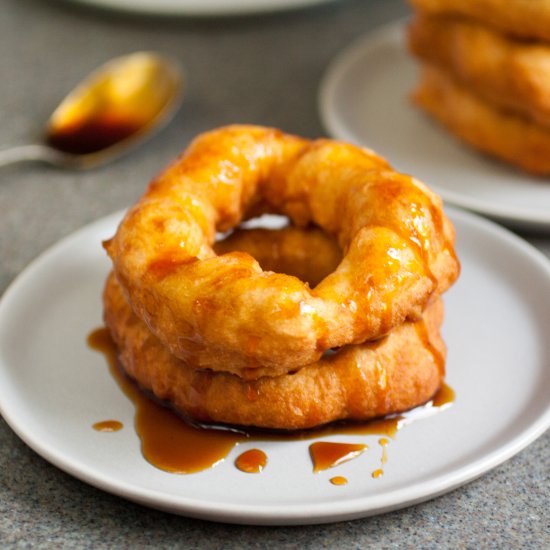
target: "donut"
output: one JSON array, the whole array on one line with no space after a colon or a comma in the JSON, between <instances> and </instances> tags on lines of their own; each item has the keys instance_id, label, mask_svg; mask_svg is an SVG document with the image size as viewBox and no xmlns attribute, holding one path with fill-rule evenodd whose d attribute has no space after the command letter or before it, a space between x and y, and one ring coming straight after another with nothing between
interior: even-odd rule
<instances>
[{"instance_id":1,"label":"donut","mask_svg":"<svg viewBox=\"0 0 550 550\"><path fill-rule=\"evenodd\" d=\"M278 376L318 361L326 350L381 338L406 320L420 318L428 302L446 290L458 275L458 263L453 250L454 231L438 196L413 177L393 171L385 160L369 150L329 139L308 140L270 128L234 125L201 134L174 163L153 180L139 202L128 211L112 239L105 243L117 278L132 309L171 353L195 368L237 372L243 377ZM313 225L335 238L343 254L340 264L313 288L295 276L263 270L250 253L234 252L217 255L212 247L217 233L231 230L243 221L266 212L287 216L298 227Z\"/></svg>"},{"instance_id":2,"label":"donut","mask_svg":"<svg viewBox=\"0 0 550 550\"><path fill-rule=\"evenodd\" d=\"M309 429L338 420L366 420L407 410L430 400L440 386L444 373L445 347L439 333L443 312L441 299L427 306L422 320L404 323L378 342L348 346L301 369L296 373L245 380L234 374L193 368L174 356L134 313L128 304L115 276L111 275L107 281L104 293L104 318L119 352L119 360L126 374L142 387L191 421L283 430Z\"/></svg>"},{"instance_id":3,"label":"donut","mask_svg":"<svg viewBox=\"0 0 550 550\"><path fill-rule=\"evenodd\" d=\"M500 31L520 38L550 41L550 0L409 0L410 4L419 11L435 15L436 14L454 15L473 19L494 27Z\"/></svg>"},{"instance_id":4,"label":"donut","mask_svg":"<svg viewBox=\"0 0 550 550\"><path fill-rule=\"evenodd\" d=\"M422 109L433 117L460 139L476 149L531 173L537 175L550 175L550 129L539 125L520 115L496 108L493 104L478 97L456 81L448 72L437 67L424 64L419 84L413 94L413 101Z\"/></svg>"},{"instance_id":5,"label":"donut","mask_svg":"<svg viewBox=\"0 0 550 550\"><path fill-rule=\"evenodd\" d=\"M510 110L522 115L543 126L550 129L550 45L539 42L527 42L507 36L472 20L441 16L430 16L419 13L408 27L408 40L410 49L414 55L425 61L451 73L461 84L480 97L505 110Z\"/></svg>"}]
</instances>

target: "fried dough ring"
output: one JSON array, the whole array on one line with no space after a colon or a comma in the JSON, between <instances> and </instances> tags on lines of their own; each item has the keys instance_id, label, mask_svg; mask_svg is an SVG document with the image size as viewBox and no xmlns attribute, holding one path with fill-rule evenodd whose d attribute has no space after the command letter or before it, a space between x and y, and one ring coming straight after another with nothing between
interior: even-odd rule
<instances>
[{"instance_id":1,"label":"fried dough ring","mask_svg":"<svg viewBox=\"0 0 550 550\"><path fill-rule=\"evenodd\" d=\"M479 98L460 85L446 72L433 66L424 65L420 82L413 96L413 101L458 137L473 147L483 152L515 165L533 174L542 175L550 174L550 130L536 124L521 116L500 110Z\"/></svg>"},{"instance_id":2,"label":"fried dough ring","mask_svg":"<svg viewBox=\"0 0 550 550\"><path fill-rule=\"evenodd\" d=\"M297 373L246 381L233 374L196 369L175 358L135 315L125 299L115 277L110 275L104 293L105 321L119 350L121 364L128 375L143 388L152 391L157 398L167 402L183 415L196 421L289 430L313 428L336 420L366 420L409 409L428 401L438 389L443 379L445 347L438 333L443 314L442 301L438 300L427 308L422 320L404 323L379 342L347 347L301 369Z\"/></svg>"},{"instance_id":3,"label":"fried dough ring","mask_svg":"<svg viewBox=\"0 0 550 550\"><path fill-rule=\"evenodd\" d=\"M520 113L540 124L550 128L550 45L539 43L528 43L505 36L485 26L470 20L459 18L426 16L421 14L414 19L408 29L409 48L418 57L452 73L463 85L479 96L503 108Z\"/></svg>"},{"instance_id":4,"label":"fried dough ring","mask_svg":"<svg viewBox=\"0 0 550 550\"><path fill-rule=\"evenodd\" d=\"M249 126L229 126L199 136L177 161L152 182L144 196L127 214L113 239L106 244L117 277L134 311L173 354L193 366L218 370L239 369L244 377L282 374L316 361L328 349L381 337L408 318L418 318L431 297L444 291L457 278L458 266L453 250L454 230L443 212L440 199L417 180L391 170L384 159L367 150L332 140L309 141L268 128ZM245 219L266 211L287 215L297 226L316 225L336 238L345 255L338 267L313 289L295 277L264 271L249 254L235 252L217 256L212 248L216 232L233 228Z\"/></svg>"},{"instance_id":5,"label":"fried dough ring","mask_svg":"<svg viewBox=\"0 0 550 550\"><path fill-rule=\"evenodd\" d=\"M408 0L412 5L420 11L432 14L458 15L474 19L486 24L493 26L503 32L522 38L550 41L550 0Z\"/></svg>"}]
</instances>

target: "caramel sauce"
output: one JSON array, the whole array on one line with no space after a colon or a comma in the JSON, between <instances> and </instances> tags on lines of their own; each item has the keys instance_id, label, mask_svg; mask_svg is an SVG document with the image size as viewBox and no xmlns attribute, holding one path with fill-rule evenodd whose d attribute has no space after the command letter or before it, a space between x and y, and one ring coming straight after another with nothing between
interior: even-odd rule
<instances>
[{"instance_id":1,"label":"caramel sauce","mask_svg":"<svg viewBox=\"0 0 550 550\"><path fill-rule=\"evenodd\" d=\"M161 280L174 273L182 266L192 264L198 261L196 257L181 258L177 258L172 254L168 254L159 256L154 260L150 262L147 268L149 273L157 279Z\"/></svg>"},{"instance_id":2,"label":"caramel sauce","mask_svg":"<svg viewBox=\"0 0 550 550\"><path fill-rule=\"evenodd\" d=\"M376 359L374 372L376 377L378 390L380 396L379 399L379 406L378 411L381 407L385 411L389 410L389 387L387 378L387 371L384 365L377 359Z\"/></svg>"},{"instance_id":3,"label":"caramel sauce","mask_svg":"<svg viewBox=\"0 0 550 550\"><path fill-rule=\"evenodd\" d=\"M311 444L309 447L310 454L313 462L313 472L319 472L331 468L355 458L361 454L367 447L365 444L358 444L340 443L319 441Z\"/></svg>"},{"instance_id":4,"label":"caramel sauce","mask_svg":"<svg viewBox=\"0 0 550 550\"><path fill-rule=\"evenodd\" d=\"M387 462L387 447L389 443L388 439L384 438L380 438L378 442L382 449L381 463L381 467L373 472L372 473L372 478L380 478L384 473L384 467Z\"/></svg>"},{"instance_id":5,"label":"caramel sauce","mask_svg":"<svg viewBox=\"0 0 550 550\"><path fill-rule=\"evenodd\" d=\"M383 448L383 451L381 461L382 466L386 465L387 459L387 447L389 443L389 442L386 438L382 438L378 440L379 445Z\"/></svg>"},{"instance_id":6,"label":"caramel sauce","mask_svg":"<svg viewBox=\"0 0 550 550\"><path fill-rule=\"evenodd\" d=\"M453 389L446 384L442 384L442 385L431 401L433 407L437 408L441 408L449 405L455 401L455 393Z\"/></svg>"},{"instance_id":7,"label":"caramel sauce","mask_svg":"<svg viewBox=\"0 0 550 550\"><path fill-rule=\"evenodd\" d=\"M260 473L267 466L267 456L261 449L251 449L239 455L235 461L235 466L240 470L246 473Z\"/></svg>"},{"instance_id":8,"label":"caramel sauce","mask_svg":"<svg viewBox=\"0 0 550 550\"><path fill-rule=\"evenodd\" d=\"M129 398L136 408L135 429L141 441L141 451L146 460L160 469L174 473L191 473L210 468L225 458L233 447L247 438L245 434L229 430L205 429L189 425L169 409L157 403L145 395L119 368L116 349L107 329L103 328L91 333L88 339L90 347L104 354L108 361L111 374L125 395Z\"/></svg>"},{"instance_id":9,"label":"caramel sauce","mask_svg":"<svg viewBox=\"0 0 550 550\"><path fill-rule=\"evenodd\" d=\"M77 155L93 153L103 150L127 138L136 132L143 125L129 120L118 120L112 117L106 117L102 119L83 120L80 124L76 123L70 126L63 126L52 130L46 137L47 143L58 150Z\"/></svg>"},{"instance_id":10,"label":"caramel sauce","mask_svg":"<svg viewBox=\"0 0 550 550\"><path fill-rule=\"evenodd\" d=\"M208 427L190 424L170 409L153 400L125 375L118 363L116 348L107 328L99 328L88 336L88 345L105 355L111 374L123 392L136 407L135 428L141 442L141 450L145 459L157 468L174 473L191 473L210 468L224 459L235 446L244 441L292 441L322 438L331 435L378 435L393 438L400 428L414 420L417 412L419 417L447 406L454 400L454 391L445 384L430 402L409 412L367 422L356 423L352 422L335 423L316 429L297 432L277 432L233 430L226 427ZM368 447L363 444L333 443L318 441L309 446L315 472L330 468L356 457ZM254 453L245 452L237 460L240 464L247 463L249 468L264 468L268 460L264 452L256 449ZM378 441L385 450L388 440L383 438ZM379 477L384 473L376 471L372 477ZM382 465L388 460L383 453Z\"/></svg>"},{"instance_id":11,"label":"caramel sauce","mask_svg":"<svg viewBox=\"0 0 550 550\"><path fill-rule=\"evenodd\" d=\"M105 432L115 432L120 430L123 428L123 424L121 422L114 420L104 420L106 421L95 422L92 426L96 431Z\"/></svg>"},{"instance_id":12,"label":"caramel sauce","mask_svg":"<svg viewBox=\"0 0 550 550\"><path fill-rule=\"evenodd\" d=\"M256 401L259 397L260 396L259 391L255 386L249 383L246 388L246 395L248 400L254 402L252 401Z\"/></svg>"},{"instance_id":13,"label":"caramel sauce","mask_svg":"<svg viewBox=\"0 0 550 550\"><path fill-rule=\"evenodd\" d=\"M397 415L373 420L363 423L345 423L332 425L320 430L322 435L338 434L353 435L385 435L393 438L397 433L401 426L401 422L405 417L402 415Z\"/></svg>"},{"instance_id":14,"label":"caramel sauce","mask_svg":"<svg viewBox=\"0 0 550 550\"><path fill-rule=\"evenodd\" d=\"M430 352L437 367L442 379L445 374L445 358L444 354L439 351L431 342L429 337L427 328L424 319L414 323L415 330L425 348Z\"/></svg>"},{"instance_id":15,"label":"caramel sauce","mask_svg":"<svg viewBox=\"0 0 550 550\"><path fill-rule=\"evenodd\" d=\"M345 485L348 483L348 479L342 476L334 476L336 477L332 477L329 481L334 485L340 486Z\"/></svg>"},{"instance_id":16,"label":"caramel sauce","mask_svg":"<svg viewBox=\"0 0 550 550\"><path fill-rule=\"evenodd\" d=\"M192 473L207 469L224 459L235 446L246 439L246 435L226 430L206 429L193 427L185 423L172 411L154 402L138 390L131 399L136 407L135 427L141 440L142 452L146 460L160 469L174 473Z\"/></svg>"}]
</instances>

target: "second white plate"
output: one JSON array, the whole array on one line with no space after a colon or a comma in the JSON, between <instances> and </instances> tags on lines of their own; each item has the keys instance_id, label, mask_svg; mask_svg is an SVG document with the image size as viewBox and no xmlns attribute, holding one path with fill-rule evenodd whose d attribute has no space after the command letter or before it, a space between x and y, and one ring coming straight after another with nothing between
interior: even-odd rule
<instances>
[{"instance_id":1,"label":"second white plate","mask_svg":"<svg viewBox=\"0 0 550 550\"><path fill-rule=\"evenodd\" d=\"M424 181L450 203L473 210L510 224L546 230L550 230L550 180L532 177L502 163L489 159L461 144L445 130L429 119L411 104L409 96L416 84L416 63L405 48L405 23L399 22L385 27L364 37L338 56L328 69L321 85L319 102L322 119L327 130L334 137L369 147L385 156L393 166L400 171L412 174Z\"/></svg>"}]
</instances>

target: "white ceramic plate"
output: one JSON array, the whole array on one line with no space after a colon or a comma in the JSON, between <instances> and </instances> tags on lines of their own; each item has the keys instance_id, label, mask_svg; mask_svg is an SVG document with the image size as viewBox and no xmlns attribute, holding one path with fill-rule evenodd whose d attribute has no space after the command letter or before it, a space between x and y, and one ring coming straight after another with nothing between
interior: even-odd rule
<instances>
[{"instance_id":1,"label":"white ceramic plate","mask_svg":"<svg viewBox=\"0 0 550 550\"><path fill-rule=\"evenodd\" d=\"M409 98L416 81L416 63L406 50L405 39L405 23L399 22L383 28L362 38L336 58L327 71L321 85L319 99L321 116L328 132L334 137L367 146L381 153L400 171L413 174L424 181L450 203L490 216L510 224L548 230L550 226L550 180L532 177L482 155L460 143L445 130L414 107Z\"/></svg>"},{"instance_id":2,"label":"white ceramic plate","mask_svg":"<svg viewBox=\"0 0 550 550\"><path fill-rule=\"evenodd\" d=\"M131 13L145 14L203 16L224 16L257 14L302 8L335 0L64 0L75 3L88 5Z\"/></svg>"},{"instance_id":3,"label":"white ceramic plate","mask_svg":"<svg viewBox=\"0 0 550 550\"><path fill-rule=\"evenodd\" d=\"M456 400L451 408L405 427L389 445L384 477L374 480L370 474L379 467L381 455L376 436L330 436L337 441L366 442L371 448L359 458L325 472L313 474L306 441L260 443L270 460L262 475L243 474L233 466L233 459L249 445L244 443L214 468L192 475L173 475L156 469L143 459L133 425L134 409L109 374L103 357L87 347L86 336L101 323L100 293L109 265L100 243L112 235L120 213L86 227L57 244L31 264L14 282L0 302L0 411L8 423L29 446L56 466L99 488L144 505L184 515L228 522L267 524L304 524L346 520L392 510L440 495L476 477L512 456L545 431L550 424L550 342L546 334L550 325L550 269L548 261L533 248L501 228L473 215L456 211L451 213L458 232L458 252L464 266L460 280L447 295L444 334L449 347L448 382L456 392ZM109 418L121 420L126 428L113 434L98 433L91 428L92 423ZM346 486L333 486L328 480L336 474L349 478Z\"/></svg>"}]
</instances>

